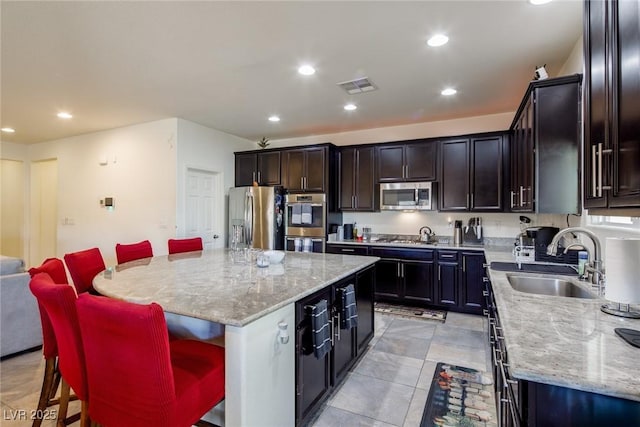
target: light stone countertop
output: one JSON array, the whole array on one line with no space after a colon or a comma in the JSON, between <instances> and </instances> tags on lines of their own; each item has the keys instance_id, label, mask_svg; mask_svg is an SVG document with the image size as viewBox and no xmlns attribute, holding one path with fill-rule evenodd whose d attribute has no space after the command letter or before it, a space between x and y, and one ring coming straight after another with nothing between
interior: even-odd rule
<instances>
[{"instance_id":1,"label":"light stone countertop","mask_svg":"<svg viewBox=\"0 0 640 427\"><path fill-rule=\"evenodd\" d=\"M569 278L561 275L525 273L512 273L488 269L505 340L508 356L509 370L515 378L602 394L636 401L640 401L640 348L633 347L615 334L614 329L620 327L640 330L640 319L628 319L601 313L600 306L606 301L602 298L592 299L547 296L520 292L513 290L507 280L507 274L520 274L532 276ZM510 252L486 249L486 262L503 261L514 262ZM590 283L580 282L573 276L571 280L590 290Z\"/></svg>"},{"instance_id":2,"label":"light stone countertop","mask_svg":"<svg viewBox=\"0 0 640 427\"><path fill-rule=\"evenodd\" d=\"M346 255L287 252L282 263L260 269L254 262L248 262L243 255L224 249L156 257L132 262L109 268L97 276L93 282L95 289L103 295L128 301L145 304L155 302L161 305L165 311L233 326L243 326L259 318L375 263L380 258Z\"/></svg>"}]
</instances>

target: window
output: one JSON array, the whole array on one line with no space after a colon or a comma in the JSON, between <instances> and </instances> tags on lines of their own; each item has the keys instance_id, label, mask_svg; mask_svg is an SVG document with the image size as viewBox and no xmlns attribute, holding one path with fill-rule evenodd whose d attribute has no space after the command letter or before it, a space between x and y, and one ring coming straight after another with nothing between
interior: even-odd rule
<instances>
[{"instance_id":1,"label":"window","mask_svg":"<svg viewBox=\"0 0 640 427\"><path fill-rule=\"evenodd\" d=\"M622 230L636 231L640 231L640 217L609 216L593 215L595 216L588 216L589 225L596 226L600 226Z\"/></svg>"}]
</instances>

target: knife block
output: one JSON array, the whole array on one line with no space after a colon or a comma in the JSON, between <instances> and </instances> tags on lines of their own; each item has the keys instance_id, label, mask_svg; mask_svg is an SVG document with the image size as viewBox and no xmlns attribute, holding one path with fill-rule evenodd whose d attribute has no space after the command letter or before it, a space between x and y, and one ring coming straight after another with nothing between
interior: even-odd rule
<instances>
[{"instance_id":1,"label":"knife block","mask_svg":"<svg viewBox=\"0 0 640 427\"><path fill-rule=\"evenodd\" d=\"M483 226L477 226L476 229L481 230L481 234L480 232L481 237L479 239L477 236L475 232L474 231L474 227L469 227L469 229L465 231L463 228L463 243L470 244L482 244L483 242L483 234L481 228Z\"/></svg>"}]
</instances>

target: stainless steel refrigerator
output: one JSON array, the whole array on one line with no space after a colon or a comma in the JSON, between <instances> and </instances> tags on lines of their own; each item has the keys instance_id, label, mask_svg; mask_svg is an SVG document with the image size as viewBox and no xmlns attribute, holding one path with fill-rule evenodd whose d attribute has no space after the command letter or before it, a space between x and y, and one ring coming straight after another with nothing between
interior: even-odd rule
<instances>
[{"instance_id":1,"label":"stainless steel refrigerator","mask_svg":"<svg viewBox=\"0 0 640 427\"><path fill-rule=\"evenodd\" d=\"M282 250L284 246L284 197L281 187L254 187L235 187L229 189L229 246L231 247L235 237L237 241L239 234L241 241L235 243L240 247L245 247L261 249L275 249Z\"/></svg>"}]
</instances>

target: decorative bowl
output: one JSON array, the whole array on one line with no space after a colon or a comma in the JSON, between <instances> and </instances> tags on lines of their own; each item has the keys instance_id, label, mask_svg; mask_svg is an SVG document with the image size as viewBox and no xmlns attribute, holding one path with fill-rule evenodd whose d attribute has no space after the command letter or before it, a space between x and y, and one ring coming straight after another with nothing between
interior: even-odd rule
<instances>
[{"instance_id":1,"label":"decorative bowl","mask_svg":"<svg viewBox=\"0 0 640 427\"><path fill-rule=\"evenodd\" d=\"M269 258L270 263L275 264L281 263L284 258L285 255L285 251L268 250L263 253Z\"/></svg>"}]
</instances>

